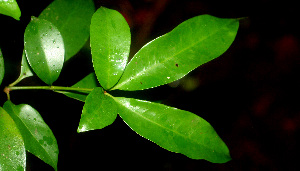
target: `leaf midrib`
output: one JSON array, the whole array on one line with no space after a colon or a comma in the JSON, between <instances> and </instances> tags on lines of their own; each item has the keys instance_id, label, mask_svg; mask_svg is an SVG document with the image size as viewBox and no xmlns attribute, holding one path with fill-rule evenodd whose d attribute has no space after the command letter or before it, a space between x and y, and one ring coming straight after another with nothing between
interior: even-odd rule
<instances>
[{"instance_id":1,"label":"leaf midrib","mask_svg":"<svg viewBox=\"0 0 300 171\"><path fill-rule=\"evenodd\" d=\"M137 112L132 110L131 110L124 105L123 104L123 103L118 100L115 98L114 98L116 102L117 102L127 109L131 111L141 118L142 118L160 127L169 131L173 132L179 136L185 138L183 139L187 139L191 140L191 142L202 146L206 148L207 149L213 149L211 148L210 147L203 144L199 144L198 142L193 139L191 139L188 135L187 137L180 133L172 129L165 127L162 125L149 119L150 118L145 117ZM182 150L179 151L182 153ZM120 116L123 114L119 114ZM218 151L217 153L219 153ZM184 152L183 154L185 154Z\"/></svg>"},{"instance_id":2,"label":"leaf midrib","mask_svg":"<svg viewBox=\"0 0 300 171\"><path fill-rule=\"evenodd\" d=\"M207 36L205 37L204 37L191 45L184 48L174 55L167 58L163 58L165 59L161 61L163 62L156 63L153 65L149 65L151 66L146 68L148 69L142 71L134 74L137 74L134 76L129 77L128 79L123 81L119 84L118 84L112 89L117 89L125 85L132 80L136 79L137 78L141 75L142 75L146 72L148 72L163 64L168 61L184 52L189 49L193 47L197 44L207 39L213 35L218 33L221 30L223 30L223 27L222 29L218 29L218 30L213 32ZM172 34L172 30L168 35L168 33L156 39L158 39L163 38L170 35L171 32ZM137 52L133 59L140 53L138 52ZM227 26L233 23L231 22L230 22L225 26Z\"/></svg>"},{"instance_id":3,"label":"leaf midrib","mask_svg":"<svg viewBox=\"0 0 300 171\"><path fill-rule=\"evenodd\" d=\"M37 144L41 144L36 140L38 139L34 138L33 134L27 126L22 120L19 116L18 114L17 116L17 113L13 107L11 107L12 105L13 104L9 104L12 110L13 110L14 114L19 120L20 122L21 120L21 122L27 129L30 134L37 143ZM44 147L43 147L40 145L41 146L43 150L46 154L52 163L51 166L54 165L55 165L55 163L52 159L52 158L47 152ZM26 143L25 146L26 148Z\"/></svg>"}]
</instances>

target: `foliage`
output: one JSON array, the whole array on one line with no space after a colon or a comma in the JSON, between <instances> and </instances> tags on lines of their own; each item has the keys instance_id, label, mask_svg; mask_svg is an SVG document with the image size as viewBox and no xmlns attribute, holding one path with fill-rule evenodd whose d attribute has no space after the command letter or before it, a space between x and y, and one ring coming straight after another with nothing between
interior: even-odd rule
<instances>
[{"instance_id":1,"label":"foliage","mask_svg":"<svg viewBox=\"0 0 300 171\"><path fill-rule=\"evenodd\" d=\"M231 160L228 148L210 124L196 114L158 103L131 98L111 96L110 92L114 90L132 91L148 89L169 83L181 78L199 66L220 56L229 48L236 36L239 24L238 19L223 19L207 15L203 15L192 18L182 23L170 32L153 40L140 49L127 65L130 50L131 38L130 29L126 21L120 13L111 9L101 7L94 13L95 8L92 1L78 0L74 1L64 0L56 0L41 13L38 18L33 16L25 31L24 38L24 52L22 58L21 72L18 79L5 88L8 99L0 110L1 146L0 150L1 154L0 166L1 170L25 170L25 164L26 158L25 149L39 158L57 170L58 154L58 146L55 138L51 130L44 121L38 111L26 104L15 105L10 100L9 91L35 89L53 90L58 93L62 93L71 98L85 102L77 132L82 132L104 128L114 122L118 114L129 127L143 137L170 151L183 154L193 159L203 159L215 163L223 163ZM52 86L59 76L65 61L69 59L80 50L90 35L92 59L95 72L90 74L70 87ZM50 86L15 86L23 79L35 75ZM4 75L4 61L0 50L0 84Z\"/></svg>"},{"instance_id":2,"label":"foliage","mask_svg":"<svg viewBox=\"0 0 300 171\"><path fill-rule=\"evenodd\" d=\"M65 53L63 39L58 29L50 22L46 20L32 17L30 22L26 28L24 38L24 47L27 58L30 65L33 70L41 80L50 85L56 80L60 74L64 61L64 55Z\"/></svg>"},{"instance_id":3,"label":"foliage","mask_svg":"<svg viewBox=\"0 0 300 171\"><path fill-rule=\"evenodd\" d=\"M0 14L2 14L12 17L17 20L20 20L21 12L17 3L15 0L1 0L0 3Z\"/></svg>"},{"instance_id":4,"label":"foliage","mask_svg":"<svg viewBox=\"0 0 300 171\"><path fill-rule=\"evenodd\" d=\"M10 116L4 109L0 107L0 128L1 132L0 137L1 138L0 149L1 154L0 157L1 161L0 166L1 170L25 170L26 160L25 146L21 135L14 121Z\"/></svg>"}]
</instances>

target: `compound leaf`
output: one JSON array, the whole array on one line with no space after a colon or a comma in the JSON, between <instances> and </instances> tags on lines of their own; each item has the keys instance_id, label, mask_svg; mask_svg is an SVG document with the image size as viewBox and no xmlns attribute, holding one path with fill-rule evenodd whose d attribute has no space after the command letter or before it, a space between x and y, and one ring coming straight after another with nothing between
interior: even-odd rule
<instances>
[{"instance_id":1,"label":"compound leaf","mask_svg":"<svg viewBox=\"0 0 300 171\"><path fill-rule=\"evenodd\" d=\"M0 3L0 14L2 14L12 17L17 20L20 20L21 12L19 7L16 1L17 0L1 0Z\"/></svg>"},{"instance_id":2,"label":"compound leaf","mask_svg":"<svg viewBox=\"0 0 300 171\"><path fill-rule=\"evenodd\" d=\"M39 19L34 17L32 17L31 21L26 28L24 38L24 45L26 56L30 65L33 70L41 80L50 85L55 81L56 81L60 74L64 61L64 54L65 52L64 47L64 43L61 35L57 28L50 22L43 19Z\"/></svg>"},{"instance_id":3,"label":"compound leaf","mask_svg":"<svg viewBox=\"0 0 300 171\"><path fill-rule=\"evenodd\" d=\"M117 82L120 78L125 68L127 62L130 49L130 45L131 39L130 29L126 21L122 15L117 11L101 7L95 13L92 18L90 31L91 37L91 46L93 63L94 67L98 80L103 88L107 90L113 87Z\"/></svg>"},{"instance_id":4,"label":"compound leaf","mask_svg":"<svg viewBox=\"0 0 300 171\"><path fill-rule=\"evenodd\" d=\"M119 114L124 121L136 132L140 135L166 149L173 152L181 153L193 159L204 159L214 163L223 163L229 161L230 159L229 151L227 147L209 123L200 117L187 111L181 110L164 105L130 98L117 97L113 97L118 105Z\"/></svg>"},{"instance_id":5,"label":"compound leaf","mask_svg":"<svg viewBox=\"0 0 300 171\"><path fill-rule=\"evenodd\" d=\"M236 36L239 24L238 19L224 19L218 18L208 15L202 15L190 19L184 22L168 33L150 42L137 52L126 68L119 82L113 89L128 90L140 90L154 87L172 82L181 78L192 70L205 63L221 55L229 48Z\"/></svg>"},{"instance_id":6,"label":"compound leaf","mask_svg":"<svg viewBox=\"0 0 300 171\"><path fill-rule=\"evenodd\" d=\"M0 160L0 170L3 171L9 171L13 170L20 171L25 171L26 165L26 153L23 139L14 121L10 116L4 109L0 107Z\"/></svg>"},{"instance_id":7,"label":"compound leaf","mask_svg":"<svg viewBox=\"0 0 300 171\"><path fill-rule=\"evenodd\" d=\"M83 109L78 129L78 132L83 132L91 130L100 129L101 129L113 123L117 116L117 110L115 102L113 99L106 95L102 88L98 87L97 87L87 96Z\"/></svg>"},{"instance_id":8,"label":"compound leaf","mask_svg":"<svg viewBox=\"0 0 300 171\"><path fill-rule=\"evenodd\" d=\"M89 37L89 29L92 16L95 10L94 4L92 0L55 0L46 8L42 12L39 17L40 19L44 19L49 21L57 27L61 34L63 38L65 45L65 61L69 60L73 56L82 48Z\"/></svg>"},{"instance_id":9,"label":"compound leaf","mask_svg":"<svg viewBox=\"0 0 300 171\"><path fill-rule=\"evenodd\" d=\"M4 65L4 61L1 49L0 50L0 86L4 77L5 69Z\"/></svg>"},{"instance_id":10,"label":"compound leaf","mask_svg":"<svg viewBox=\"0 0 300 171\"><path fill-rule=\"evenodd\" d=\"M35 109L30 106L25 104L15 105L10 101L6 101L3 107L11 117L14 121L19 129L25 143L26 150L33 154L42 160L46 163L50 165L57 171L58 153L58 147L56 139L53 134L51 130L48 126L44 121L39 113Z\"/></svg>"}]
</instances>

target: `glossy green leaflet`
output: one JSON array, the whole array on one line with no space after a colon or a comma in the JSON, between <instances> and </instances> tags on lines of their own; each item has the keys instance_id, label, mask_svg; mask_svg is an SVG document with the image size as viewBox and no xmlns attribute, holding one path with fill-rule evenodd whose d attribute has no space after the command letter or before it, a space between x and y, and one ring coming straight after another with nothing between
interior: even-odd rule
<instances>
[{"instance_id":1,"label":"glossy green leaflet","mask_svg":"<svg viewBox=\"0 0 300 171\"><path fill-rule=\"evenodd\" d=\"M1 0L0 3L0 14L2 14L12 17L17 20L20 20L21 12L19 7L16 1L17 0Z\"/></svg>"}]
</instances>

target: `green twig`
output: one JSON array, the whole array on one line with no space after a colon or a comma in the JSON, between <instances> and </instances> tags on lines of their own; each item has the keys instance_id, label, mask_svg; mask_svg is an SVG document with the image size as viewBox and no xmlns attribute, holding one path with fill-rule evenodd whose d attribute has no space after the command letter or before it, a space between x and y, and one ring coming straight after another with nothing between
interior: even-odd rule
<instances>
[{"instance_id":1,"label":"green twig","mask_svg":"<svg viewBox=\"0 0 300 171\"><path fill-rule=\"evenodd\" d=\"M16 80L14 82L10 84L9 83L9 87L12 87L17 84L25 78L29 76L23 75L21 76Z\"/></svg>"},{"instance_id":2,"label":"green twig","mask_svg":"<svg viewBox=\"0 0 300 171\"><path fill-rule=\"evenodd\" d=\"M7 92L15 90L44 90L61 91L79 91L83 92L82 91L90 92L94 89L90 88L82 88L70 87L54 86L9 86L5 88L8 90Z\"/></svg>"}]
</instances>

